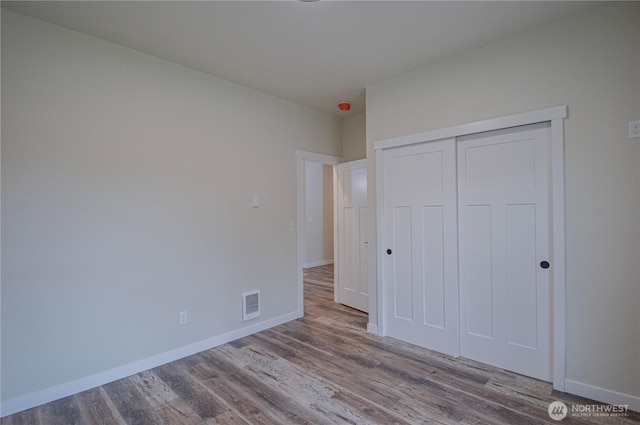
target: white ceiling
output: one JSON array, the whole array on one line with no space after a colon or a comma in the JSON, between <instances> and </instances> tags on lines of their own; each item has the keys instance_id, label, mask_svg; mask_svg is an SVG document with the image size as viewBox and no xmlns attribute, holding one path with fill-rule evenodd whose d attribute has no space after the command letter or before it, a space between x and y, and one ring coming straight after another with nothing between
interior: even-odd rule
<instances>
[{"instance_id":1,"label":"white ceiling","mask_svg":"<svg viewBox=\"0 0 640 425\"><path fill-rule=\"evenodd\" d=\"M423 67L433 62L572 16L602 4L588 1L553 2L548 1L496 2L472 1L468 2L396 1L324 1L312 2L290 1L210 1L206 2L168 1L127 1L113 2L93 1L1 2L3 7L138 50L256 89L337 115L347 116L337 109L337 102L345 100L353 103L352 113L365 111L364 89L367 85Z\"/></svg>"}]
</instances>

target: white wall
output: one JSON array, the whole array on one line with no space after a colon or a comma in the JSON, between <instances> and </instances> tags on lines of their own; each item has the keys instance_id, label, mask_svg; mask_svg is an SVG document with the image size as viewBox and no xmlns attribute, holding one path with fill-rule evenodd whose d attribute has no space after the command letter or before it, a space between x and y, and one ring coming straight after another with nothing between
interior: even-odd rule
<instances>
[{"instance_id":1,"label":"white wall","mask_svg":"<svg viewBox=\"0 0 640 425\"><path fill-rule=\"evenodd\" d=\"M305 161L305 183L306 187L305 212L305 258L304 267L314 267L334 263L333 252L333 167L312 161Z\"/></svg>"},{"instance_id":2,"label":"white wall","mask_svg":"<svg viewBox=\"0 0 640 425\"><path fill-rule=\"evenodd\" d=\"M366 113L361 113L343 119L342 123L343 127L342 133L343 135L343 156L342 161L345 162L362 159L366 157Z\"/></svg>"},{"instance_id":3,"label":"white wall","mask_svg":"<svg viewBox=\"0 0 640 425\"><path fill-rule=\"evenodd\" d=\"M136 362L242 328L241 292L255 288L261 290L262 316L257 322L276 321L296 314L296 235L287 229L296 216L296 164L295 149L335 155L341 155L341 121L337 118L122 47L4 10L2 11L2 36L2 401L27 400L36 392ZM189 325L178 326L178 314L187 309ZM261 196L261 208L251 208L252 194Z\"/></svg>"},{"instance_id":4,"label":"white wall","mask_svg":"<svg viewBox=\"0 0 640 425\"><path fill-rule=\"evenodd\" d=\"M640 3L611 5L435 64L420 70L367 87L367 153L369 169L369 205L375 205L375 165L372 144L377 140L563 104L570 108L566 122L567 332L567 370L568 388L593 396L624 394L619 400L636 400L635 409L640 408L640 259L640 142L627 136L627 121L640 119ZM375 260L372 256L370 269L372 300L370 323L376 323ZM375 215L371 213L370 231L375 235Z\"/></svg>"}]
</instances>

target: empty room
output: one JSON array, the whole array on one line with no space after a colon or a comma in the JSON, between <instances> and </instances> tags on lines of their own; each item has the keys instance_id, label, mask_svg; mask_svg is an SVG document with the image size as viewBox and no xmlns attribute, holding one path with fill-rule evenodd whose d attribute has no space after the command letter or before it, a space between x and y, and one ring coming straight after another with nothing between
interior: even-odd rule
<instances>
[{"instance_id":1,"label":"empty room","mask_svg":"<svg viewBox=\"0 0 640 425\"><path fill-rule=\"evenodd\" d=\"M640 424L640 2L523 2L266 0L262 1L1 1L1 139L0 424L43 424Z\"/></svg>"}]
</instances>

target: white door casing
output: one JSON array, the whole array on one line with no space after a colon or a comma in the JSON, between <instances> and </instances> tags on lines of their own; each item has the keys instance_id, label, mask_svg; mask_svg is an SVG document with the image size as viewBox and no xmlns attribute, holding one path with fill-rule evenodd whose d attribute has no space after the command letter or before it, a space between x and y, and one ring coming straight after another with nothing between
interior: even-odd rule
<instances>
[{"instance_id":1,"label":"white door casing","mask_svg":"<svg viewBox=\"0 0 640 425\"><path fill-rule=\"evenodd\" d=\"M460 301L460 352L462 356L547 381L552 381L550 326L550 272L548 263L541 267L540 263L549 261L551 252L549 218L550 165L549 126L520 128L457 139L458 159L459 262Z\"/></svg>"},{"instance_id":2,"label":"white door casing","mask_svg":"<svg viewBox=\"0 0 640 425\"><path fill-rule=\"evenodd\" d=\"M439 141L385 150L383 155L384 183L384 228L382 239L384 270L385 328L387 334L399 339L452 355L458 355L458 311L456 206L455 191L455 147L453 139Z\"/></svg>"},{"instance_id":3,"label":"white door casing","mask_svg":"<svg viewBox=\"0 0 640 425\"><path fill-rule=\"evenodd\" d=\"M337 168L337 197L338 201L337 246L337 253L336 284L334 288L336 301L343 304L368 313L368 304L367 249L368 245L367 234L368 217L367 198L367 179L366 160L358 160L339 164Z\"/></svg>"}]
</instances>

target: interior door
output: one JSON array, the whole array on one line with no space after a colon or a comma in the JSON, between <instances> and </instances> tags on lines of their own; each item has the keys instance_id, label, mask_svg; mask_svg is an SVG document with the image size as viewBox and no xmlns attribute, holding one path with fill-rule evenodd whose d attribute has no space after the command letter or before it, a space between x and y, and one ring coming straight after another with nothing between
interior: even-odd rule
<instances>
[{"instance_id":1,"label":"interior door","mask_svg":"<svg viewBox=\"0 0 640 425\"><path fill-rule=\"evenodd\" d=\"M382 237L384 293L384 333L389 336L452 355L457 355L458 339L458 303L455 146L453 138L440 141L388 149L383 152L383 233Z\"/></svg>"},{"instance_id":2,"label":"interior door","mask_svg":"<svg viewBox=\"0 0 640 425\"><path fill-rule=\"evenodd\" d=\"M337 165L338 207L338 250L337 281L335 287L335 299L340 303L368 313L367 246L367 227L368 223L367 212L367 179L366 160L358 160Z\"/></svg>"},{"instance_id":3,"label":"interior door","mask_svg":"<svg viewBox=\"0 0 640 425\"><path fill-rule=\"evenodd\" d=\"M461 323L460 346L462 356L547 381L552 380L550 316L550 271L548 261L550 257L550 140L549 127L537 126L501 131L458 139L459 258Z\"/></svg>"}]
</instances>

